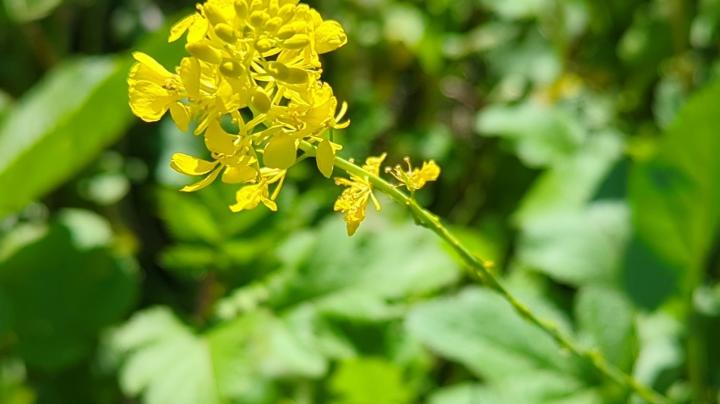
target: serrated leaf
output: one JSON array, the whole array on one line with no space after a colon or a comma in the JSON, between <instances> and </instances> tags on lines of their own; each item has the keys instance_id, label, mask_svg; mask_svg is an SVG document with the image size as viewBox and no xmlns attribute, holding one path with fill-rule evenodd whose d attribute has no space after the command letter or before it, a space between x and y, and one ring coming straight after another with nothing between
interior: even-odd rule
<instances>
[{"instance_id":1,"label":"serrated leaf","mask_svg":"<svg viewBox=\"0 0 720 404\"><path fill-rule=\"evenodd\" d=\"M561 355L559 348L550 337L518 316L507 302L492 292L476 288L468 288L455 296L438 298L419 304L412 309L406 320L406 327L409 332L440 355L463 364L479 376L491 381L503 379L533 369L545 369L563 374L572 375L571 358ZM540 302L533 302L532 307L541 307Z\"/></svg>"},{"instance_id":2,"label":"serrated leaf","mask_svg":"<svg viewBox=\"0 0 720 404\"><path fill-rule=\"evenodd\" d=\"M581 288L576 298L575 311L581 334L592 341L593 345L600 349L609 361L623 370L629 370L634 361L634 352L637 345L634 327L634 311L632 306L625 296L617 290L609 287L595 286Z\"/></svg>"},{"instance_id":3,"label":"serrated leaf","mask_svg":"<svg viewBox=\"0 0 720 404\"><path fill-rule=\"evenodd\" d=\"M438 298L416 305L406 319L406 330L440 356L460 363L487 382L487 388L479 391L473 388L468 393L477 394L489 403L519 402L528 403L601 403L600 395L578 370L577 364L573 358L564 354L549 336L517 315L508 303L495 293L474 287L466 289L456 296ZM544 317L549 317L562 329L567 329L567 324L557 312L541 300L533 299L531 306ZM466 392L452 394L450 398L463 397Z\"/></svg>"},{"instance_id":4,"label":"serrated leaf","mask_svg":"<svg viewBox=\"0 0 720 404\"><path fill-rule=\"evenodd\" d=\"M590 200L602 181L619 158L622 151L622 141L618 134L609 132L595 134L573 155L556 163L537 180L523 199L520 207L515 214L514 220L521 226L530 219L552 213L562 213L568 211L574 211L581 208Z\"/></svg>"},{"instance_id":5,"label":"serrated leaf","mask_svg":"<svg viewBox=\"0 0 720 404\"><path fill-rule=\"evenodd\" d=\"M499 136L510 140L516 149L518 155L525 164L535 167L547 166L573 154L581 145L586 135L585 131L572 115L556 107L535 102L528 102L515 106L508 106L494 105L482 111L478 116L476 122L476 128L481 135L488 136Z\"/></svg>"},{"instance_id":6,"label":"serrated leaf","mask_svg":"<svg viewBox=\"0 0 720 404\"><path fill-rule=\"evenodd\" d=\"M550 213L528 219L524 223L519 244L518 261L529 268L538 270L559 281L574 285L578 285L616 282L626 244L629 238L630 228L629 210L623 202L595 202L581 210Z\"/></svg>"}]
</instances>

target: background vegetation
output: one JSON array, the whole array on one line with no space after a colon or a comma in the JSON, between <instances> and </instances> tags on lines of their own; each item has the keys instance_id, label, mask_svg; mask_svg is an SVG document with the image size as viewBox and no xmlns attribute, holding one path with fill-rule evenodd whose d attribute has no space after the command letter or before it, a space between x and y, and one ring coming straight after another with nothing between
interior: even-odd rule
<instances>
[{"instance_id":1,"label":"background vegetation","mask_svg":"<svg viewBox=\"0 0 720 404\"><path fill-rule=\"evenodd\" d=\"M315 173L312 160L299 165L281 196L278 215L262 210L232 215L225 205L234 189L221 184L190 196L176 191L186 180L168 169L169 156L176 151L194 151L198 140L167 123L146 126L130 116L125 85L131 50L145 50L172 67L183 50L166 44L167 24L191 11L192 2L156 0L3 0L0 14L0 402L197 404L236 403L623 403L634 398L558 348L549 338L517 317L503 300L471 280L446 248L388 201L381 217L373 213L354 238L345 237L343 223L330 209L339 189ZM345 156L359 158L387 149L390 163L407 156L437 160L444 170L439 182L419 195L423 203L446 220L478 256L492 260L511 290L588 346L595 346L614 364L681 403L717 403L720 384L720 238L720 86L717 54L720 35L720 0L425 0L318 0L309 3L346 26L351 43L326 58L326 75L340 99L349 101L352 125L341 134Z\"/></svg>"}]
</instances>

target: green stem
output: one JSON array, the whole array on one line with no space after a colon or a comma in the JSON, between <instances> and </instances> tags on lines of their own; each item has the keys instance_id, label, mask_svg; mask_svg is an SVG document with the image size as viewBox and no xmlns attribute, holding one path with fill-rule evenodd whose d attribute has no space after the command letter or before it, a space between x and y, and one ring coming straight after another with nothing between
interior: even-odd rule
<instances>
[{"instance_id":1,"label":"green stem","mask_svg":"<svg viewBox=\"0 0 720 404\"><path fill-rule=\"evenodd\" d=\"M534 324L555 340L558 345L580 358L589 362L598 371L612 381L632 391L649 403L654 404L663 404L671 402L660 394L614 366L596 349L584 349L570 337L566 335L552 322L542 318L532 312L529 307L520 302L509 290L505 288L487 264L474 255L442 224L438 217L423 208L414 200L383 179L340 157L336 157L333 163L336 167L352 175L362 178L367 178L377 190L382 192L401 205L406 207L415 218L419 225L431 230L448 243L467 265L476 271L472 274L479 276L489 288L500 294L514 309L522 317ZM302 142L300 148L305 152L311 155L315 155L315 147L306 142Z\"/></svg>"}]
</instances>

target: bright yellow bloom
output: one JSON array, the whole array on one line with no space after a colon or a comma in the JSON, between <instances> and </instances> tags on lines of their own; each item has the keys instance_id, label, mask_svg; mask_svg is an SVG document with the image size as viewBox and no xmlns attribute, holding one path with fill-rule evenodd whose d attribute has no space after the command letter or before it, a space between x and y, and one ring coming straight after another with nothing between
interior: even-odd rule
<instances>
[{"instance_id":1,"label":"bright yellow bloom","mask_svg":"<svg viewBox=\"0 0 720 404\"><path fill-rule=\"evenodd\" d=\"M411 192L414 192L422 188L430 181L436 181L441 172L440 167L432 160L424 162L421 168L413 168L409 158L407 156L404 160L407 165L407 170L403 170L402 165L397 165L393 168L386 168L386 172L390 173L394 177Z\"/></svg>"},{"instance_id":2,"label":"bright yellow bloom","mask_svg":"<svg viewBox=\"0 0 720 404\"><path fill-rule=\"evenodd\" d=\"M349 179L345 178L336 178L335 181L337 185L346 187L336 201L334 205L334 211L338 211L343 212L345 221L347 226L347 233L351 236L355 233L361 223L365 218L366 207L371 199L377 211L381 211L381 206L372 191L372 185L368 178L351 175ZM363 166L364 170L374 175L379 175L380 167L387 154L382 154L381 156L368 158Z\"/></svg>"},{"instance_id":3,"label":"bright yellow bloom","mask_svg":"<svg viewBox=\"0 0 720 404\"><path fill-rule=\"evenodd\" d=\"M306 142L321 148L316 158L320 172L327 177L331 176L335 151L341 147L329 141L328 130L347 128L349 121L341 122L348 106L339 103L330 85L321 80L322 67L319 55L338 49L348 41L345 32L338 21L323 20L318 12L296 0L208 0L196 6L196 12L182 19L171 28L169 42L184 39L188 57L183 58L173 72L166 69L151 57L140 52L133 54L137 62L132 68L128 79L130 106L135 115L148 122L158 121L169 111L180 130L187 131L193 121L195 135L202 135L210 156L208 160L181 154L174 155L171 164L175 170L201 179L181 190L188 192L200 190L219 178L227 184L245 184L237 193L233 211L251 209L262 203L272 210L276 209L275 200L285 177L285 171L296 163L299 143ZM271 196L269 187L276 184Z\"/></svg>"},{"instance_id":4,"label":"bright yellow bloom","mask_svg":"<svg viewBox=\"0 0 720 404\"><path fill-rule=\"evenodd\" d=\"M138 62L132 66L128 80L130 107L135 115L147 122L156 122L169 110L170 106L178 102L183 96L184 91L179 76L170 72L150 56L141 52L134 52L133 57Z\"/></svg>"}]
</instances>

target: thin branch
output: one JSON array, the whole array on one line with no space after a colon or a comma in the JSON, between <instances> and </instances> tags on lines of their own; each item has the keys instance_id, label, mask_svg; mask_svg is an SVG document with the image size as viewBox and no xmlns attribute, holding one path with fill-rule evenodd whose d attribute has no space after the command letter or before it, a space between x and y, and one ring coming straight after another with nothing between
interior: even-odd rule
<instances>
[{"instance_id":1,"label":"thin branch","mask_svg":"<svg viewBox=\"0 0 720 404\"><path fill-rule=\"evenodd\" d=\"M551 321L544 319L533 313L531 309L521 302L506 288L489 268L488 263L483 261L474 255L443 225L438 217L420 206L417 202L383 179L340 157L336 157L334 163L335 167L355 176L367 178L377 190L384 193L401 205L406 207L413 216L418 224L432 231L450 245L453 249L473 271L473 275L479 277L485 285L501 295L521 317L534 324L555 340L558 345L567 350L579 358L587 361L599 372L612 381L632 391L651 404L666 404L671 402L667 398L611 364L607 360L598 349L587 349L582 347L569 336L565 334ZM301 150L313 156L317 150L311 144L303 141L300 145Z\"/></svg>"}]
</instances>

